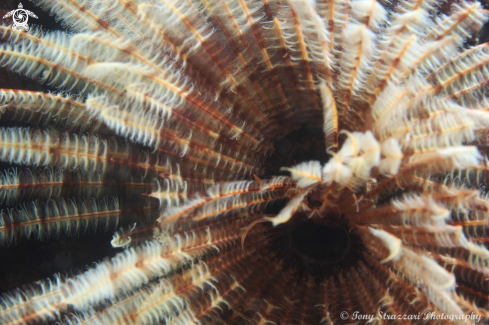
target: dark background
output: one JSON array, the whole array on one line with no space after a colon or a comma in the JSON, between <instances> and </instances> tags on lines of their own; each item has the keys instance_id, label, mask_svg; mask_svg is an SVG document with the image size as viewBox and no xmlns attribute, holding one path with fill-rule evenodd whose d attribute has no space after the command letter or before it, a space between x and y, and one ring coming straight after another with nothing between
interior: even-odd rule
<instances>
[{"instance_id":1,"label":"dark background","mask_svg":"<svg viewBox=\"0 0 489 325\"><path fill-rule=\"evenodd\" d=\"M99 261L116 254L121 249L115 249L109 244L116 229L112 229L107 232L98 231L92 234L87 234L76 237L67 237L63 234L56 238L40 241L33 238L29 240L22 238L15 244L4 246L0 242L0 293L14 289L22 285L50 277L57 272L62 274L70 270L74 273L84 270L86 266L91 266L93 262ZM4 68L0 68L0 88L21 89L36 91L54 91L54 89L48 89L36 81L27 78L11 72ZM36 25L41 25L43 29L56 30L63 30L61 24L56 22L55 18L34 5L27 0L22 0L23 8L36 14L39 18L37 19L30 17L28 22L32 29ZM18 8L19 0L2 0L0 4L0 20L10 10ZM8 121L0 121L0 126L19 126L19 123L12 124ZM0 173L12 165L0 163ZM12 18L6 18L7 24L12 24ZM0 209L7 209L5 205L0 205Z\"/></svg>"}]
</instances>

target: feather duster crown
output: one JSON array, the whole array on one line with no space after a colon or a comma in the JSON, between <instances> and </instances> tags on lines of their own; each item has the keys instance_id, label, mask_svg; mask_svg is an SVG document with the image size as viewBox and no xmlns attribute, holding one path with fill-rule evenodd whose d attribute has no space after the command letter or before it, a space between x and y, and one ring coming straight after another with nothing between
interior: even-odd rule
<instances>
[{"instance_id":1,"label":"feather duster crown","mask_svg":"<svg viewBox=\"0 0 489 325\"><path fill-rule=\"evenodd\" d=\"M0 197L4 205L0 220L0 241L5 251L17 241L80 234L96 227L117 230L111 244L125 250L81 273L56 277L4 294L0 304L1 325L49 323L80 324L321 324L358 323L354 315L374 315L376 323L475 322L489 318L489 252L486 248L489 204L485 189L489 166L480 146L485 144L489 122L487 91L489 49L486 44L470 47L464 42L480 29L489 16L479 2L460 0L440 12L443 1L425 0L376 1L372 0L33 0L36 5L56 16L69 32L21 31L1 25L0 64L8 69L37 80L60 93L0 88L1 117L17 126L0 128L0 159L11 166L0 179ZM395 320L396 315L432 316L434 320Z\"/></svg>"}]
</instances>

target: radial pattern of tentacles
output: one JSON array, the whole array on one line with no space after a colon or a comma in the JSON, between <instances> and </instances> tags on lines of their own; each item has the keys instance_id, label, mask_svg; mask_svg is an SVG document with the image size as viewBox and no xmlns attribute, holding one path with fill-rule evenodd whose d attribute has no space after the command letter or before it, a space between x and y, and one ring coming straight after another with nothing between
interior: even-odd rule
<instances>
[{"instance_id":1,"label":"radial pattern of tentacles","mask_svg":"<svg viewBox=\"0 0 489 325\"><path fill-rule=\"evenodd\" d=\"M373 315L375 324L446 323L476 323L489 317L489 260L488 241L489 205L485 190L489 169L484 150L489 124L487 85L489 78L489 48L486 43L471 47L467 40L477 34L489 15L477 1L410 0L386 1L364 0L33 0L38 10L51 13L67 31L14 31L7 22L0 26L0 65L44 84L45 92L0 88L0 160L8 167L1 176L0 250L10 250L16 243L56 237L80 236L97 228L116 232L111 244L122 252L83 271L52 277L4 294L0 302L0 324L8 325L52 323L73 324L359 324L354 315ZM396 321L398 314L411 318Z\"/></svg>"}]
</instances>

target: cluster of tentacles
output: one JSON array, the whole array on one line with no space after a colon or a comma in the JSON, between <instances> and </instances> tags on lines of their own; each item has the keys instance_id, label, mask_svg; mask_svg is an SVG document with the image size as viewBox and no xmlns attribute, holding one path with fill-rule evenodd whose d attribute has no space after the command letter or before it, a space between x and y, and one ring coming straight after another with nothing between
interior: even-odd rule
<instances>
[{"instance_id":1,"label":"cluster of tentacles","mask_svg":"<svg viewBox=\"0 0 489 325\"><path fill-rule=\"evenodd\" d=\"M484 150L489 124L487 90L489 51L487 44L467 45L489 17L479 1L402 0L398 1L351 0L36 0L34 12L48 11L67 31L15 30L6 22L0 26L0 64L6 69L43 83L44 91L0 88L0 159L7 168L0 177L0 249L4 251L27 242L92 233L97 229L116 231L111 243L120 253L86 270L53 277L6 293L0 301L0 323L7 325L47 323L80 324L347 324L478 323L489 318L489 260L488 241L489 204L485 190L489 167Z\"/></svg>"}]
</instances>

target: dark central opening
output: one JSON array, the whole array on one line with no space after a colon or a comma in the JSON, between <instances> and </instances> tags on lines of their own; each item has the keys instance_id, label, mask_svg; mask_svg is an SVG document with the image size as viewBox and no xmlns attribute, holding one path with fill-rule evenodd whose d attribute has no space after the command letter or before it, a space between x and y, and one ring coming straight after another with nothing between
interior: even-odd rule
<instances>
[{"instance_id":1,"label":"dark central opening","mask_svg":"<svg viewBox=\"0 0 489 325\"><path fill-rule=\"evenodd\" d=\"M293 246L302 257L325 263L335 263L342 259L347 254L350 249L350 239L348 233L342 228L338 226L326 226L315 223L311 220L307 220L307 221L293 228L289 234L290 240Z\"/></svg>"},{"instance_id":2,"label":"dark central opening","mask_svg":"<svg viewBox=\"0 0 489 325\"><path fill-rule=\"evenodd\" d=\"M265 165L266 171L264 177L267 178L279 175L288 175L288 173L280 170L281 167L290 167L298 164L302 162L310 161L314 160L319 161L324 164L328 161L329 156L326 152L324 133L320 128L302 128L291 132L278 141L274 145L274 150L272 154L267 160Z\"/></svg>"},{"instance_id":3,"label":"dark central opening","mask_svg":"<svg viewBox=\"0 0 489 325\"><path fill-rule=\"evenodd\" d=\"M312 213L299 211L286 223L274 227L270 225L268 235L269 243L266 248L271 257L277 261L285 270L293 270L299 282L304 277L312 277L319 283L323 278L348 271L362 261L365 247L359 235L349 225L348 219L334 209L321 216L316 215L310 219ZM303 127L290 132L274 143L274 150L265 163L265 172L261 177L265 179L281 175L291 175L286 171L280 169L283 167L290 167L306 161L318 161L324 166L331 157L326 151L324 131L320 128L310 127ZM311 210L321 208L324 187L319 187L308 194L304 202ZM285 198L268 204L264 210L264 214L270 216L278 214L285 206L290 199Z\"/></svg>"}]
</instances>

